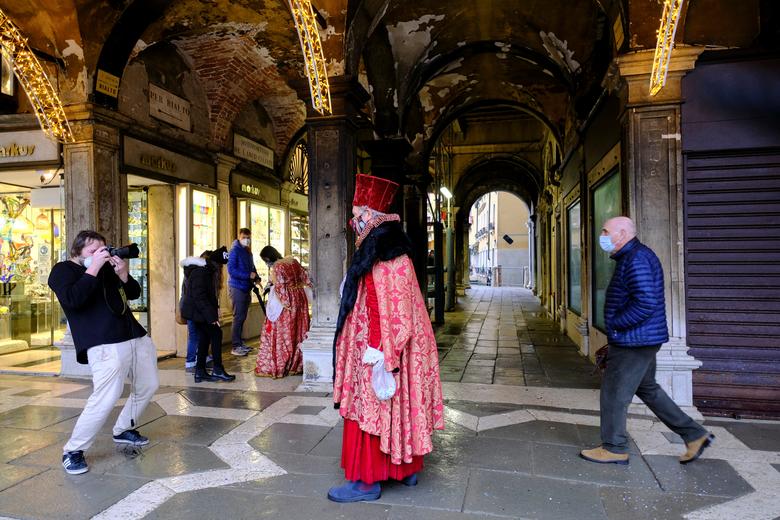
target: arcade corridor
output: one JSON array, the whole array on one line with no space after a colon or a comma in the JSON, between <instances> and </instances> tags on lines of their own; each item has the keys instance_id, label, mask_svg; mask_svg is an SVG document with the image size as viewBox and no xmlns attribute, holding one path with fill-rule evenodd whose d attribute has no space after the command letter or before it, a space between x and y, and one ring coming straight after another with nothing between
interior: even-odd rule
<instances>
[{"instance_id":1,"label":"arcade corridor","mask_svg":"<svg viewBox=\"0 0 780 520\"><path fill-rule=\"evenodd\" d=\"M523 290L475 288L437 334L441 349L447 421L445 431L435 434L436 451L427 459L417 487L389 484L376 504L336 504L326 499L327 488L344 477L339 467L341 422L327 393L295 392L301 376L275 380L254 378L248 358L234 358L230 368L239 375L235 384L195 383L184 374L182 359L166 359L159 364L161 384L138 429L152 439L151 445L135 450L115 447L107 424L90 451L91 472L83 476L66 476L58 463L61 446L91 390L87 380L0 375L0 517L24 519L166 519L211 520L215 518L366 519L474 520L488 518L510 518L622 520L772 518L780 515L780 471L780 423L707 419L705 424L718 438L717 449L709 450L696 465L680 466L677 461L682 442L653 418L634 410L629 419L632 463L626 467L593 465L576 457L579 450L598 442L598 379L590 375L590 366L542 314L538 301Z\"/></svg>"}]
</instances>

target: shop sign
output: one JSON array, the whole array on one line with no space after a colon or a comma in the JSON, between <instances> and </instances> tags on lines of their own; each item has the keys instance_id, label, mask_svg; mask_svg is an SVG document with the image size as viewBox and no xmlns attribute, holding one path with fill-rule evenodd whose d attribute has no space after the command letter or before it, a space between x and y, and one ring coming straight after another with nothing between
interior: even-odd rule
<instances>
[{"instance_id":1,"label":"shop sign","mask_svg":"<svg viewBox=\"0 0 780 520\"><path fill-rule=\"evenodd\" d=\"M150 172L176 178L191 183L214 186L215 182L215 171L214 166L152 144L141 141L126 135L123 139L123 161L125 166L143 172Z\"/></svg>"},{"instance_id":2,"label":"shop sign","mask_svg":"<svg viewBox=\"0 0 780 520\"><path fill-rule=\"evenodd\" d=\"M96 91L107 95L116 98L118 97L118 93L120 78L103 70L98 69L97 74Z\"/></svg>"},{"instance_id":3,"label":"shop sign","mask_svg":"<svg viewBox=\"0 0 780 520\"><path fill-rule=\"evenodd\" d=\"M231 174L231 193L235 196L239 197L256 199L269 204L280 205L280 190L271 186L259 182L247 176L235 173Z\"/></svg>"},{"instance_id":4,"label":"shop sign","mask_svg":"<svg viewBox=\"0 0 780 520\"><path fill-rule=\"evenodd\" d=\"M302 212L308 212L308 196L298 193L290 193L289 204L289 208L292 210Z\"/></svg>"},{"instance_id":5,"label":"shop sign","mask_svg":"<svg viewBox=\"0 0 780 520\"><path fill-rule=\"evenodd\" d=\"M188 101L173 94L153 84L149 83L149 104L151 116L187 131L191 131L190 104Z\"/></svg>"},{"instance_id":6,"label":"shop sign","mask_svg":"<svg viewBox=\"0 0 780 520\"><path fill-rule=\"evenodd\" d=\"M274 152L269 148L261 144L237 134L234 134L234 155L239 158L245 159L254 162L272 170L274 169Z\"/></svg>"},{"instance_id":7,"label":"shop sign","mask_svg":"<svg viewBox=\"0 0 780 520\"><path fill-rule=\"evenodd\" d=\"M57 143L47 138L45 134L39 130L31 130L29 131L24 131L4 133L0 133L0 165L24 163L34 163L59 162L59 148Z\"/></svg>"}]
</instances>

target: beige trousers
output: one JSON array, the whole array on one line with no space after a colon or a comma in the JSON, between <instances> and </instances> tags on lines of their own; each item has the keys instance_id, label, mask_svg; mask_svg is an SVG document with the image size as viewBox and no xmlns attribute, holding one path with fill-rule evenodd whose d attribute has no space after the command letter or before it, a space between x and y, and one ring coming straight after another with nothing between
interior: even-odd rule
<instances>
[{"instance_id":1,"label":"beige trousers","mask_svg":"<svg viewBox=\"0 0 780 520\"><path fill-rule=\"evenodd\" d=\"M113 428L113 435L118 435L127 430L137 427L139 419L158 387L157 360L156 349L149 335L120 343L98 345L90 348L87 352L93 379L93 392L89 398L82 413L78 419L70 438L63 448L64 452L86 450L92 445L98 433L106 421L123 392L125 380L129 377L131 385L131 393Z\"/></svg>"}]
</instances>

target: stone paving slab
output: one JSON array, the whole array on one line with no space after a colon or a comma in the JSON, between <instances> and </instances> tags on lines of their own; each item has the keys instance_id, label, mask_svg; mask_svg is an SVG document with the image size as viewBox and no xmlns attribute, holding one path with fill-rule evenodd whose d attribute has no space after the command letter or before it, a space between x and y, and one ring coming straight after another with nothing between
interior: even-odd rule
<instances>
[{"instance_id":1,"label":"stone paving slab","mask_svg":"<svg viewBox=\"0 0 780 520\"><path fill-rule=\"evenodd\" d=\"M584 483L579 484L558 480L525 475L513 475L496 471L472 470L469 477L469 486L464 505L464 512L479 514L499 515L526 518L558 520L569 518L581 520L602 520L607 518L600 499L598 486Z\"/></svg>"},{"instance_id":2,"label":"stone paving slab","mask_svg":"<svg viewBox=\"0 0 780 520\"><path fill-rule=\"evenodd\" d=\"M80 415L81 408L68 408L38 405L26 405L0 414L0 427L11 427L38 430Z\"/></svg>"},{"instance_id":3,"label":"stone paving slab","mask_svg":"<svg viewBox=\"0 0 780 520\"><path fill-rule=\"evenodd\" d=\"M415 507L418 512L434 509L441 509L455 511L461 510L469 483L469 471L464 469L441 467L430 465L419 475L418 486L408 487L399 482L391 482L383 486L382 495L378 503Z\"/></svg>"},{"instance_id":4,"label":"stone paving slab","mask_svg":"<svg viewBox=\"0 0 780 520\"><path fill-rule=\"evenodd\" d=\"M728 462L722 460L702 459L691 464L681 465L676 457L649 455L644 457L651 468L665 491L727 497L737 497L753 491L752 487L742 478L738 474Z\"/></svg>"},{"instance_id":5,"label":"stone paving slab","mask_svg":"<svg viewBox=\"0 0 780 520\"><path fill-rule=\"evenodd\" d=\"M731 433L751 449L765 451L780 451L780 424L758 423L754 422L748 423L744 423L729 421L707 420L704 425L715 425L723 427Z\"/></svg>"},{"instance_id":6,"label":"stone paving slab","mask_svg":"<svg viewBox=\"0 0 780 520\"><path fill-rule=\"evenodd\" d=\"M388 518L390 508L385 505L372 503L339 504L320 498L308 498L277 495L266 495L247 490L223 487L190 492L176 495L152 513L146 516L147 520L163 520L268 519L277 520L284 518L299 520L339 520L350 519L383 520ZM228 506L231 513L226 516L225 511Z\"/></svg>"},{"instance_id":7,"label":"stone paving slab","mask_svg":"<svg viewBox=\"0 0 780 520\"><path fill-rule=\"evenodd\" d=\"M147 480L94 473L74 476L65 474L61 468L46 471L0 493L0 509L3 515L21 519L85 519L97 514L145 484Z\"/></svg>"},{"instance_id":8,"label":"stone paving slab","mask_svg":"<svg viewBox=\"0 0 780 520\"><path fill-rule=\"evenodd\" d=\"M254 392L231 390L203 389L185 389L179 393L192 403L198 406L206 406L211 407L245 409L261 411L281 399L285 395L266 392Z\"/></svg>"},{"instance_id":9,"label":"stone paving slab","mask_svg":"<svg viewBox=\"0 0 780 520\"><path fill-rule=\"evenodd\" d=\"M152 480L159 478L175 476L215 469L229 468L229 466L205 447L171 442L161 442L149 448L145 447L138 456L109 470L109 473L123 476L136 477Z\"/></svg>"},{"instance_id":10,"label":"stone paving slab","mask_svg":"<svg viewBox=\"0 0 780 520\"><path fill-rule=\"evenodd\" d=\"M701 508L721 503L728 499L716 497L699 495L628 489L602 488L600 494L602 502L608 517L612 519L653 520L684 520L684 514Z\"/></svg>"},{"instance_id":11,"label":"stone paving slab","mask_svg":"<svg viewBox=\"0 0 780 520\"><path fill-rule=\"evenodd\" d=\"M535 475L580 482L607 485L618 487L626 487L646 489L659 489L659 485L654 475L640 456L631 457L629 465L623 466L612 464L596 464L580 458L578 454L580 450L575 447L548 444L532 443L533 471Z\"/></svg>"},{"instance_id":12,"label":"stone paving slab","mask_svg":"<svg viewBox=\"0 0 780 520\"><path fill-rule=\"evenodd\" d=\"M220 419L184 416L165 416L144 426L142 433L146 436L159 442L169 441L187 444L193 444L206 446L211 444L225 433L240 425L240 421Z\"/></svg>"},{"instance_id":13,"label":"stone paving slab","mask_svg":"<svg viewBox=\"0 0 780 520\"><path fill-rule=\"evenodd\" d=\"M327 427L306 425L276 423L265 430L248 443L263 453L281 452L307 454L324 439L331 429Z\"/></svg>"},{"instance_id":14,"label":"stone paving slab","mask_svg":"<svg viewBox=\"0 0 780 520\"><path fill-rule=\"evenodd\" d=\"M266 456L275 463L290 473L298 473L308 475L330 475L333 482L337 482L345 476L340 466L341 447L338 451L334 452L332 457L309 454L304 454L280 452L267 453Z\"/></svg>"},{"instance_id":15,"label":"stone paving slab","mask_svg":"<svg viewBox=\"0 0 780 520\"><path fill-rule=\"evenodd\" d=\"M0 462L4 463L13 460L35 451L53 444L57 444L65 441L66 435L52 432L23 430L15 428L0 428Z\"/></svg>"},{"instance_id":16,"label":"stone paving slab","mask_svg":"<svg viewBox=\"0 0 780 520\"><path fill-rule=\"evenodd\" d=\"M137 423L137 429L141 429L144 425L167 415L157 403L151 402L146 408ZM67 420L59 422L51 426L45 428L44 431L67 434L71 433L78 419L78 415ZM101 428L100 432L106 434L112 434L114 425L124 405L119 406L115 406L105 423Z\"/></svg>"},{"instance_id":17,"label":"stone paving slab","mask_svg":"<svg viewBox=\"0 0 780 520\"><path fill-rule=\"evenodd\" d=\"M0 491L7 489L31 477L41 473L47 469L43 467L17 466L6 464L0 464Z\"/></svg>"}]
</instances>

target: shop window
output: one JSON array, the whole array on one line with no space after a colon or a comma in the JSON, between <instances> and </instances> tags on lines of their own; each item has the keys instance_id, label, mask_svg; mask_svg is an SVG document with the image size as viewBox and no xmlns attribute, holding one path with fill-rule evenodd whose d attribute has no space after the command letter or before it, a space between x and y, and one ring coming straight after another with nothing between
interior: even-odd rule
<instances>
[{"instance_id":1,"label":"shop window","mask_svg":"<svg viewBox=\"0 0 780 520\"><path fill-rule=\"evenodd\" d=\"M568 232L568 246L567 250L568 260L568 308L581 316L582 311L582 302L581 298L582 294L581 277L581 203L578 201L569 207L567 212Z\"/></svg>"},{"instance_id":2,"label":"shop window","mask_svg":"<svg viewBox=\"0 0 780 520\"><path fill-rule=\"evenodd\" d=\"M620 175L616 168L611 174L592 191L592 225L593 277L592 285L593 289L593 325L600 330L605 330L604 313L605 293L614 269L614 262L598 245L603 223L610 218L620 216L622 207L621 184Z\"/></svg>"},{"instance_id":3,"label":"shop window","mask_svg":"<svg viewBox=\"0 0 780 520\"><path fill-rule=\"evenodd\" d=\"M129 242L138 244L140 257L129 260L129 273L141 286L141 297L129 302L131 309L140 323L149 330L148 310L149 300L149 275L147 250L148 252L148 203L147 190L143 189L128 190L128 230Z\"/></svg>"},{"instance_id":4,"label":"shop window","mask_svg":"<svg viewBox=\"0 0 780 520\"><path fill-rule=\"evenodd\" d=\"M239 227L248 227L252 232L252 250L258 274L263 280L268 280L268 270L265 264L258 255L264 246L270 245L285 255L285 230L286 224L285 211L280 208L242 199L239 203Z\"/></svg>"}]
</instances>

